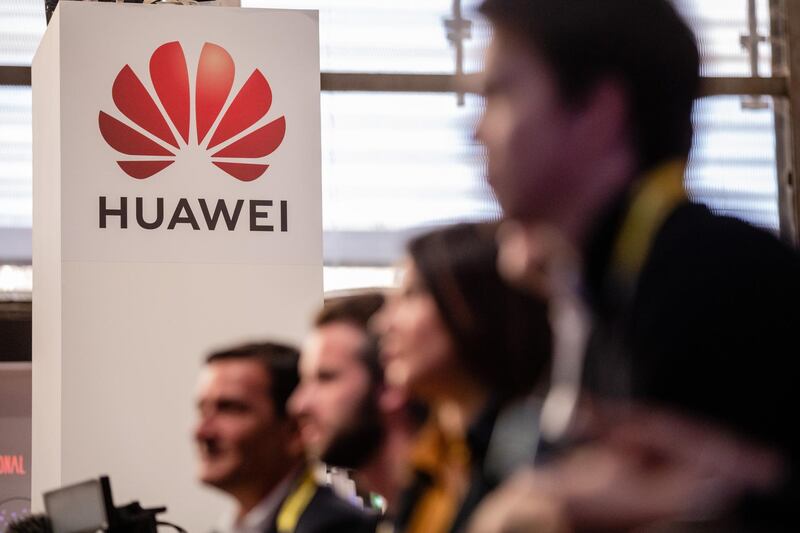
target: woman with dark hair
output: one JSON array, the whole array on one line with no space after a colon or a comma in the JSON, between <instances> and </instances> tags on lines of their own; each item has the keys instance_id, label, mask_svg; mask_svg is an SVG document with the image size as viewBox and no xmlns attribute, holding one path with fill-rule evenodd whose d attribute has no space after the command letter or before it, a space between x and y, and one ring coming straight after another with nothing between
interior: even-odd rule
<instances>
[{"instance_id":1,"label":"woman with dark hair","mask_svg":"<svg viewBox=\"0 0 800 533\"><path fill-rule=\"evenodd\" d=\"M461 530L474 507L500 480L486 469L499 414L517 399L527 396L545 381L550 362L551 342L546 303L504 283L496 271L497 251L494 225L464 224L428 233L410 242L401 289L388 303L378 320L387 379L428 403L431 409L431 418L421 432L411 458L414 475L397 519L399 531L435 533Z\"/></svg>"}]
</instances>

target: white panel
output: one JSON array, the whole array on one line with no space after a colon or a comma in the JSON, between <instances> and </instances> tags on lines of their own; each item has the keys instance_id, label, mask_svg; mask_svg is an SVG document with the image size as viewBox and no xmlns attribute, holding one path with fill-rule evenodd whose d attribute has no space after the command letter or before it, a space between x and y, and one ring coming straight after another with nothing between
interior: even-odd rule
<instances>
[{"instance_id":1,"label":"white panel","mask_svg":"<svg viewBox=\"0 0 800 533\"><path fill-rule=\"evenodd\" d=\"M193 9L182 6L150 6L99 4L88 10L81 2L73 23L63 29L63 72L76 73L62 80L62 93L68 100L63 119L69 126L70 149L64 151L64 218L64 258L68 260L126 260L231 263L249 262L306 264L320 261L320 147L318 33L315 13L221 8ZM102 112L133 126L112 99L112 88L122 68L129 67L154 96L148 65L156 50L173 41L179 41L193 91L202 89L194 83L201 51L209 43L220 46L230 54L236 72L227 106L256 69L265 77L271 89L272 105L264 116L244 132L248 133L277 120L285 119L286 134L277 150L261 159L230 159L230 163L267 163L265 174L252 181L239 181L213 165L212 155L226 143L206 150L215 128L198 144L194 120L186 144L175 129L178 149L151 135L147 136L176 156L153 156L148 159L174 161L170 166L146 179L134 179L123 172L117 162L139 161L146 157L122 155L111 148L100 134L97 116ZM220 221L215 231L208 230L199 204L202 198L211 210L223 199L231 214L242 200L240 215L234 231L228 231ZM157 230L142 229L136 222L135 202L141 196L146 220L154 220L157 198L164 198L164 220ZM184 222L169 230L169 222L182 198L187 200L199 230ZM128 228L122 229L119 217L106 216L106 228L100 227L101 198L106 198L106 209L119 208L126 197ZM252 201L272 203L256 209L269 217L255 220L261 226L272 226L272 231L251 231ZM118 46L97 48L97 42L108 42L132 27L148 28L134 39L118 39ZM187 23L191 15L207 21L203 27ZM282 217L282 201L286 207L286 217Z\"/></svg>"},{"instance_id":2,"label":"white panel","mask_svg":"<svg viewBox=\"0 0 800 533\"><path fill-rule=\"evenodd\" d=\"M34 291L34 506L43 491L108 473L117 504L139 499L143 506L168 506L167 519L191 531L206 531L216 522L225 499L197 485L190 429L194 419L194 384L204 356L222 346L261 338L298 342L322 299L318 29L316 12L301 12L62 2L52 20L34 67L34 174L35 178ZM112 99L115 78L128 64L150 94L155 94L149 63L155 49L177 40L186 59L176 55L168 70L172 77L187 65L192 103L196 98L195 70L204 42L218 45L217 65L225 65L227 53L235 66L234 88L204 142L197 142L197 119L192 117L186 143L179 120L168 122L178 147L160 141L130 107L131 97L122 91ZM229 158L229 162L269 164L264 175L244 182L212 165L214 149L205 148L242 85L256 68L271 85L272 105L261 120L219 145L219 150L245 139L263 147L248 134L283 115L287 133L276 150L263 158ZM201 198L213 206L218 199L245 204L236 230L206 228L198 203ZM149 161L142 147L148 143L168 147L174 164L148 177L130 175L117 161ZM168 211L158 229L142 229L135 218L135 198L152 208L161 197ZM123 196L131 203L125 230L116 217L100 228L98 198L105 195L113 208ZM268 219L256 222L274 225L273 231L252 231L246 212L250 200L274 200ZM184 224L168 230L169 212L181 198L187 198L203 230ZM101 110L125 124L121 142L98 125ZM266 91L258 90L248 108L265 107ZM162 92L155 117L167 114ZM279 200L288 201L288 217L280 213ZM147 139L136 144L127 126ZM116 47L96 47L114 38Z\"/></svg>"},{"instance_id":3,"label":"white panel","mask_svg":"<svg viewBox=\"0 0 800 533\"><path fill-rule=\"evenodd\" d=\"M191 430L195 417L195 384L204 356L217 349L258 339L271 339L298 344L305 333L311 317L321 304L322 278L320 267L257 265L215 265L65 262L63 278L64 296L62 396L62 485L105 474L111 478L115 501L119 504L138 499L144 507L168 506L166 518L190 531L208 531L217 521L229 500L195 482L195 458Z\"/></svg>"},{"instance_id":4,"label":"white panel","mask_svg":"<svg viewBox=\"0 0 800 533\"><path fill-rule=\"evenodd\" d=\"M33 63L32 81L36 89L33 94L33 134L36 157L33 162L34 200L37 206L34 214L33 253L37 266L33 273L33 284L36 288L32 305L33 396L32 455L32 489L34 509L42 510L41 492L61 485L61 426L62 422L61 399L62 298L61 283L61 102L60 87L61 79L60 56L60 12L53 15L51 29L45 34Z\"/></svg>"}]
</instances>

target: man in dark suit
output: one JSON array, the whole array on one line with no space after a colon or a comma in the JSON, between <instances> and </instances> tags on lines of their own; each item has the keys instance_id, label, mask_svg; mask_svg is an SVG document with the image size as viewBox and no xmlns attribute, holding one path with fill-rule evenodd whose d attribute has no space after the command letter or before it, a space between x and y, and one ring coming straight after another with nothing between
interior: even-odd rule
<instances>
[{"instance_id":1,"label":"man in dark suit","mask_svg":"<svg viewBox=\"0 0 800 533\"><path fill-rule=\"evenodd\" d=\"M286 403L298 382L298 352L293 347L272 343L246 345L215 353L208 357L199 379L197 403L199 418L194 432L199 454L199 477L202 482L226 492L236 501L236 511L230 516L226 517L217 529L221 533L367 533L374 530L374 519L352 504L340 499L327 487L320 486L304 460L303 451L296 425L286 414Z\"/></svg>"},{"instance_id":2,"label":"man in dark suit","mask_svg":"<svg viewBox=\"0 0 800 533\"><path fill-rule=\"evenodd\" d=\"M298 421L308 455L330 466L346 469L351 473L359 491L370 497L372 506L380 510L385 518L394 516L400 493L407 482L406 458L410 453L416 433L424 421L427 410L408 398L403 390L385 381L376 340L369 333L369 325L384 304L384 295L377 290L326 299L325 305L316 316L313 329L304 343L300 360L300 384L289 401L289 411Z\"/></svg>"},{"instance_id":3,"label":"man in dark suit","mask_svg":"<svg viewBox=\"0 0 800 533\"><path fill-rule=\"evenodd\" d=\"M798 353L796 328L800 321L800 264L796 253L771 235L689 202L682 183L692 139L691 111L699 88L699 57L693 34L666 0L484 0L481 10L493 23L493 39L486 58L485 88L486 108L476 134L487 148L489 180L507 216L517 222L516 240L537 262L534 276L546 270L552 256L547 250L569 250L561 257L576 257L581 275L576 288L594 323L586 358L583 387L598 398L667 409L646 422L648 409L637 410L637 428L656 427L678 415L690 424L675 424L675 439L661 439L665 446L657 451L641 431L637 452L629 439L627 453L605 440L602 457L619 463L558 469L550 486L584 486L569 473L594 477L596 493L573 499L563 493L559 506L570 509L572 526L615 528L598 517L630 522L625 527L647 525L649 520L685 519L704 497L733 506L755 521L779 522L797 502L798 441L791 421L793 388L798 376L790 360ZM681 449L681 443L719 444L719 449L737 450L738 460L715 465L713 477L700 467L693 481L683 475L672 503L640 484L602 485L597 472L638 472L652 482L698 450ZM769 494L770 505L743 503L745 493ZM583 524L577 510L589 500L594 515ZM643 468L642 457L658 457L660 470ZM765 467L756 472L743 464L785 464L785 470ZM712 446L703 456L723 458ZM709 431L698 440L698 425Z\"/></svg>"}]
</instances>

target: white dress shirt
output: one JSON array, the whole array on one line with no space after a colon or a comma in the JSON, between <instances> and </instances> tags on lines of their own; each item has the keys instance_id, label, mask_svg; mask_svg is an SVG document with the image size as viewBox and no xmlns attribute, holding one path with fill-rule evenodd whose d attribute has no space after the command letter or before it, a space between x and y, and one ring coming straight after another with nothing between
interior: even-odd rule
<instances>
[{"instance_id":1,"label":"white dress shirt","mask_svg":"<svg viewBox=\"0 0 800 533\"><path fill-rule=\"evenodd\" d=\"M242 518L237 520L238 510L231 510L223 515L214 531L218 533L264 533L272 522L281 504L288 493L292 482L297 477L297 472L293 471L285 478Z\"/></svg>"}]
</instances>

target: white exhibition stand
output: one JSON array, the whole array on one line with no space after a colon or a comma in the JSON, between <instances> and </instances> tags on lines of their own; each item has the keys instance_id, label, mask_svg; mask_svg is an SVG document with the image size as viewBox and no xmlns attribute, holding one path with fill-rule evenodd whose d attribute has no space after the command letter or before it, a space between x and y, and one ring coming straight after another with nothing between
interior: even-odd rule
<instances>
[{"instance_id":1,"label":"white exhibition stand","mask_svg":"<svg viewBox=\"0 0 800 533\"><path fill-rule=\"evenodd\" d=\"M33 228L33 398L32 487L34 508L42 508L41 492L108 473L117 504L138 499L144 507L168 505L166 518L195 533L213 527L225 499L195 482L195 456L192 439L195 381L204 356L214 349L249 340L299 341L322 298L322 275L318 16L316 12L185 6L60 2L33 62L34 211Z\"/></svg>"}]
</instances>

